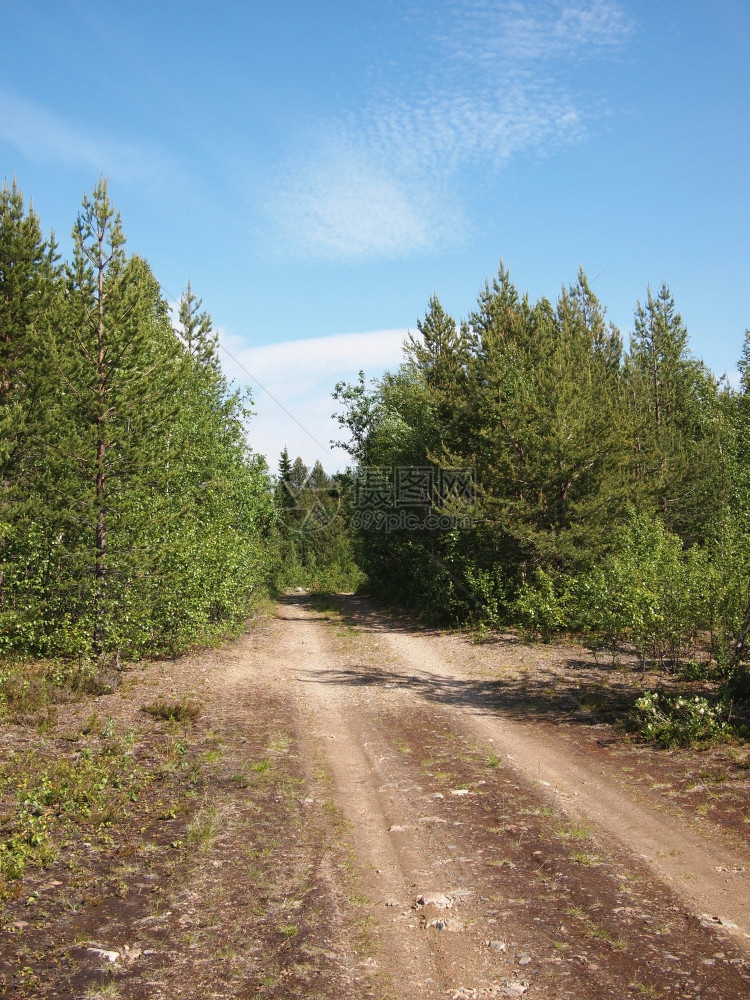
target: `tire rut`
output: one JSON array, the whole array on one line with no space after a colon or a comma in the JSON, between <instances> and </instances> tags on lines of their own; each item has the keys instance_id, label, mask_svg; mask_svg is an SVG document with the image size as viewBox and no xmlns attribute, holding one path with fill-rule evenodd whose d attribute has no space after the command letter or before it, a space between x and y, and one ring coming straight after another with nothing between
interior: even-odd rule
<instances>
[{"instance_id":1,"label":"tire rut","mask_svg":"<svg viewBox=\"0 0 750 1000\"><path fill-rule=\"evenodd\" d=\"M361 924L376 947L357 962L370 996L387 987L390 996L465 997L521 996L594 998L636 994L639 984L671 996L748 995L744 961L725 931L702 928L694 916L695 894L688 909L654 874L626 829L611 821L612 805L603 812L592 777L571 772L544 756L524 727L493 716L465 699L430 701L429 684L457 686L467 679L444 658L441 641L375 625L369 608L366 628L337 631L303 599L285 601L277 614L283 623L278 661L283 678L295 689L301 726L313 753L323 754L334 785L334 796L349 823L359 885L357 905ZM449 910L416 904L419 894L440 893L452 903ZM595 823L595 834L575 832L576 819ZM570 828L587 842L581 845L566 843ZM355 624L358 598L346 606ZM585 797L575 781L592 780ZM489 750L495 758L490 781L486 760ZM720 903L731 902L722 883ZM561 829L561 818L574 825Z\"/></svg>"},{"instance_id":2,"label":"tire rut","mask_svg":"<svg viewBox=\"0 0 750 1000\"><path fill-rule=\"evenodd\" d=\"M616 785L603 762L598 774L573 758L563 747L533 725L520 723L477 705L469 704L455 710L460 713L462 727L477 738L493 741L497 752L502 754L524 775L548 790L559 808L575 818L596 824L630 850L647 861L654 871L681 895L697 915L705 913L718 916L738 929L738 942L750 950L750 887L746 874L750 869L750 853L741 853L717 832L714 842L696 834L682 823L664 816L657 816ZM429 662L429 672L436 680L459 686L468 679L450 667L441 654L442 639L429 640L417 635L393 634L384 629L377 636L408 670L422 671Z\"/></svg>"}]
</instances>

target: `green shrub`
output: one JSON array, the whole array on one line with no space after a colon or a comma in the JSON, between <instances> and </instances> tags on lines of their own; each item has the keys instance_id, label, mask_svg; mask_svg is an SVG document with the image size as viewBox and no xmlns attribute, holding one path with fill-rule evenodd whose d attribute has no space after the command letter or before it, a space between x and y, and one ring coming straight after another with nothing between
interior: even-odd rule
<instances>
[{"instance_id":1,"label":"green shrub","mask_svg":"<svg viewBox=\"0 0 750 1000\"><path fill-rule=\"evenodd\" d=\"M684 550L680 539L666 530L659 519L649 515L632 513L628 522L618 534L613 551L599 567L569 584L566 603L571 626L600 638L601 643L614 651L624 641L632 641L643 662L647 657L674 669L691 650L700 631L706 628L710 619L707 580L710 570L706 553L696 548Z\"/></svg>"},{"instance_id":2,"label":"green shrub","mask_svg":"<svg viewBox=\"0 0 750 1000\"><path fill-rule=\"evenodd\" d=\"M689 697L683 696L667 697L647 690L635 703L639 732L644 738L665 748L690 746L718 741L728 736L728 726L725 716L725 710L721 707L712 707L705 698L697 696Z\"/></svg>"},{"instance_id":3,"label":"green shrub","mask_svg":"<svg viewBox=\"0 0 750 1000\"><path fill-rule=\"evenodd\" d=\"M548 641L554 633L563 629L569 624L564 598L556 592L554 578L541 569L537 569L534 585L524 584L519 592L513 605L513 611L517 621L525 627L529 632L539 634L544 641Z\"/></svg>"}]
</instances>

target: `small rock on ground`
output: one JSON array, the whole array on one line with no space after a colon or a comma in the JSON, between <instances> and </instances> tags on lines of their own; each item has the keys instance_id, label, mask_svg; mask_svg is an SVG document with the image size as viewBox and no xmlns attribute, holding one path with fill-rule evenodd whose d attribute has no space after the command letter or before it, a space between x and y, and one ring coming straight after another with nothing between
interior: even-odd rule
<instances>
[{"instance_id":1,"label":"small rock on ground","mask_svg":"<svg viewBox=\"0 0 750 1000\"><path fill-rule=\"evenodd\" d=\"M417 899L417 905L426 907L431 905L439 909L451 908L453 902L451 897L441 893L433 892L428 892L420 895Z\"/></svg>"}]
</instances>

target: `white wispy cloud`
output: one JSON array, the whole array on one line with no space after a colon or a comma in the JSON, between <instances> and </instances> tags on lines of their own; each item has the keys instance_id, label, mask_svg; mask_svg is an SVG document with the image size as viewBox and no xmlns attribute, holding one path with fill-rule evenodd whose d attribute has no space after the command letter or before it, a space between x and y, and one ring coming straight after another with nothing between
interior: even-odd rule
<instances>
[{"instance_id":1,"label":"white wispy cloud","mask_svg":"<svg viewBox=\"0 0 750 1000\"><path fill-rule=\"evenodd\" d=\"M465 71L489 65L495 76L512 75L530 71L538 64L562 57L568 59L582 52L589 57L602 50L620 46L630 37L634 29L634 23L617 0L533 0L455 0L446 7L446 14L437 23L434 34L439 41L446 57Z\"/></svg>"},{"instance_id":2,"label":"white wispy cloud","mask_svg":"<svg viewBox=\"0 0 750 1000\"><path fill-rule=\"evenodd\" d=\"M625 43L634 27L617 0L537 0L536 4L514 0L453 0L436 11L435 4L412 4L404 13L424 39L423 49L408 58L409 71L398 80L384 80L368 106L316 123L307 135L294 136L294 149L267 193L264 208L273 228L272 238L285 254L332 259L398 257L441 248L471 236L471 220L458 195L462 172L480 167L490 174L519 153L536 149L548 152L559 144L581 138L595 111L563 78L572 61L590 59Z\"/></svg>"},{"instance_id":3,"label":"white wispy cloud","mask_svg":"<svg viewBox=\"0 0 750 1000\"><path fill-rule=\"evenodd\" d=\"M331 257L368 255L375 247L381 255L394 256L415 248L428 248L433 237L428 191L419 195L398 172L384 168L383 164L348 138L332 137L331 141L322 145L308 161L303 175L294 164L290 169L284 188L267 204L280 230L302 241L297 248L306 255L311 248L322 256Z\"/></svg>"},{"instance_id":4,"label":"white wispy cloud","mask_svg":"<svg viewBox=\"0 0 750 1000\"><path fill-rule=\"evenodd\" d=\"M31 160L51 162L58 165L87 168L95 175L101 172L126 183L159 183L168 176L174 184L175 168L157 149L137 143L115 140L89 129L80 123L57 114L38 104L11 92L0 89L0 138Z\"/></svg>"},{"instance_id":5,"label":"white wispy cloud","mask_svg":"<svg viewBox=\"0 0 750 1000\"><path fill-rule=\"evenodd\" d=\"M222 367L229 378L238 384L251 387L256 415L251 420L249 438L254 451L265 455L273 469L283 448L287 447L292 456L301 455L309 465L319 458L328 472L347 466L349 459L343 450L331 447L330 442L343 436L338 424L331 416L337 406L331 395L338 381L351 381L358 371L366 370L369 376L377 377L387 370L394 370L401 361L401 348L408 330L394 329L335 335L245 348L239 338L219 330L222 349Z\"/></svg>"}]
</instances>

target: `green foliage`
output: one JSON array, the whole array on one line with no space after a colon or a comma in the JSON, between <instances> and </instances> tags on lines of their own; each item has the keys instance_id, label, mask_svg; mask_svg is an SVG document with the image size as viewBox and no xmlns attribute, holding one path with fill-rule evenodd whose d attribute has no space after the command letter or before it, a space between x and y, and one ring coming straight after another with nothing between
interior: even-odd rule
<instances>
[{"instance_id":1,"label":"green foliage","mask_svg":"<svg viewBox=\"0 0 750 1000\"><path fill-rule=\"evenodd\" d=\"M654 692L646 691L635 703L638 730L644 738L665 748L684 747L715 742L727 738L729 731L725 710L721 707L712 707L706 698L695 696L677 696L669 698Z\"/></svg>"},{"instance_id":2,"label":"green foliage","mask_svg":"<svg viewBox=\"0 0 750 1000\"><path fill-rule=\"evenodd\" d=\"M121 222L110 202L106 182L100 181L85 199L73 232L74 254L64 272L57 268L54 250L42 238L36 217L25 214L16 188L0 192L0 297L5 318L0 344L0 653L114 660L163 651L175 654L197 642L213 641L240 627L253 605L266 591L275 571L274 503L265 463L247 448L248 398L230 388L220 371L211 319L189 286L180 305L178 331L171 327L168 305L146 261L126 254Z\"/></svg>"},{"instance_id":3,"label":"green foliage","mask_svg":"<svg viewBox=\"0 0 750 1000\"><path fill-rule=\"evenodd\" d=\"M350 525L350 485L345 476L328 477L319 461L310 470L298 456L292 464L285 448L281 455L275 491L278 520L280 570L277 582L280 587L301 586L314 591L355 591L361 584L365 576L356 564Z\"/></svg>"},{"instance_id":4,"label":"green foliage","mask_svg":"<svg viewBox=\"0 0 750 1000\"><path fill-rule=\"evenodd\" d=\"M4 841L0 841L0 902L8 892L8 885L22 877L31 862L44 866L52 860L53 855L48 838L48 826L44 815L36 813L24 803L18 810L14 820L12 832L5 835Z\"/></svg>"},{"instance_id":5,"label":"green foliage","mask_svg":"<svg viewBox=\"0 0 750 1000\"><path fill-rule=\"evenodd\" d=\"M616 653L623 643L632 643L642 658L673 670L700 644L712 654L726 685L741 692L750 650L750 332L744 341L740 392L723 389L689 350L687 331L666 285L637 305L628 353L618 330L609 323L584 273L553 302L520 296L502 263L495 278L485 285L466 321L457 324L434 296L405 346L402 366L377 381L337 385L334 395L343 408L338 420L351 436L345 445L354 459L353 481L372 470L388 478L400 468L427 469L436 479L443 469L474 469L476 494L463 528L436 531L417 526L375 531L372 518L360 518L354 544L371 589L437 620L470 622L478 629L501 623L520 624L546 640L559 630L577 630ZM429 497L421 513L442 513L440 498Z\"/></svg>"},{"instance_id":6,"label":"green foliage","mask_svg":"<svg viewBox=\"0 0 750 1000\"><path fill-rule=\"evenodd\" d=\"M622 641L631 641L643 659L648 656L662 665L676 666L681 657L688 653L706 622L707 614L705 582L708 570L706 553L694 547L685 551L679 538L666 531L659 518L633 512L626 526L618 531L612 553L595 570L570 582L568 586L570 621L583 632L600 634L605 645L614 651Z\"/></svg>"},{"instance_id":7,"label":"green foliage","mask_svg":"<svg viewBox=\"0 0 750 1000\"><path fill-rule=\"evenodd\" d=\"M479 568L475 569L466 564L465 569L466 601L461 603L468 611L469 618L479 629L497 625L502 620L505 601L505 590L503 581L497 571Z\"/></svg>"},{"instance_id":8,"label":"green foliage","mask_svg":"<svg viewBox=\"0 0 750 1000\"><path fill-rule=\"evenodd\" d=\"M196 360L200 367L212 368L218 377L220 377L220 366L218 358L218 334L214 331L210 314L202 309L203 301L193 293L190 280L180 300L178 310L178 324L176 332L184 344L188 354Z\"/></svg>"},{"instance_id":9,"label":"green foliage","mask_svg":"<svg viewBox=\"0 0 750 1000\"><path fill-rule=\"evenodd\" d=\"M468 391L474 405L461 451L475 463L484 505L485 528L510 577L520 583L537 569L574 571L589 564L595 554L606 547L605 534L613 518L622 515L624 491L619 475L627 445L627 434L623 434L624 402L619 378L620 334L605 325L601 308L582 273L573 287L563 291L555 308L545 298L534 304L520 298L502 266L496 280L480 294L477 310L470 315L469 326L472 349L468 365Z\"/></svg>"},{"instance_id":10,"label":"green foliage","mask_svg":"<svg viewBox=\"0 0 750 1000\"><path fill-rule=\"evenodd\" d=\"M534 634L539 634L544 641L548 641L557 632L565 628L568 621L564 600L556 591L553 578L540 568L536 571L534 585L523 584L512 606L513 617L529 631Z\"/></svg>"},{"instance_id":11,"label":"green foliage","mask_svg":"<svg viewBox=\"0 0 750 1000\"><path fill-rule=\"evenodd\" d=\"M648 289L646 305L638 304L635 315L635 328L624 373L631 402L631 425L634 436L634 488L662 519L668 529L687 542L704 541L709 534L721 472L721 443L717 418L718 399L716 382L702 363L693 358L688 349L688 335L668 288L663 283L656 297Z\"/></svg>"}]
</instances>

